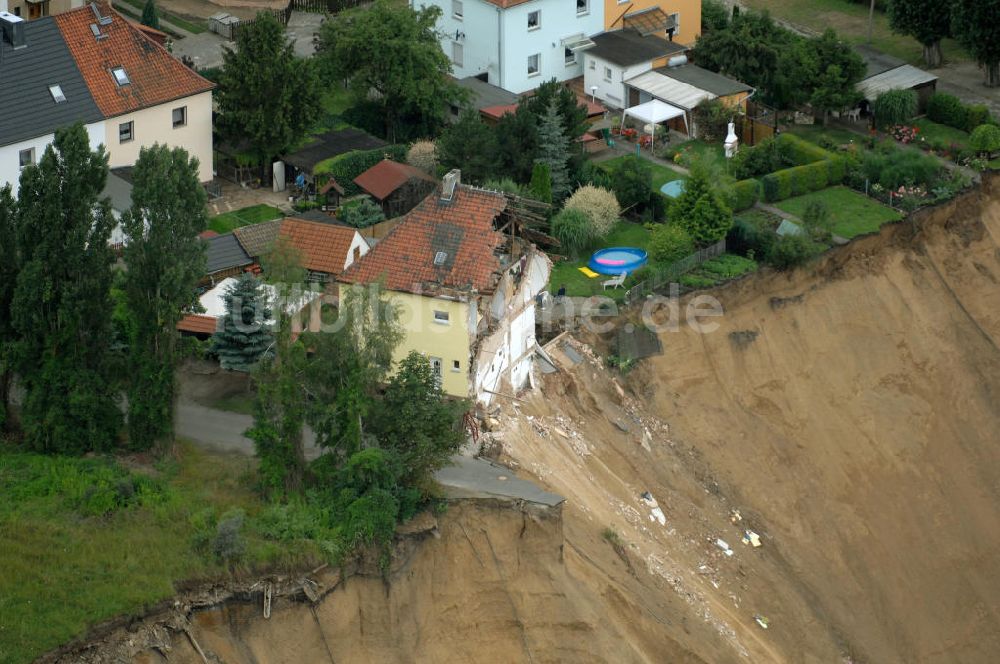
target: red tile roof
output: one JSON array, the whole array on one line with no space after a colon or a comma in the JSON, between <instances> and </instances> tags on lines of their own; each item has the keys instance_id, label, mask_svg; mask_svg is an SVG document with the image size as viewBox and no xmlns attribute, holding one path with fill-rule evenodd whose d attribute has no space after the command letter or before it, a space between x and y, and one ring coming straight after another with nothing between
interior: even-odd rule
<instances>
[{"instance_id":1,"label":"red tile roof","mask_svg":"<svg viewBox=\"0 0 1000 664\"><path fill-rule=\"evenodd\" d=\"M287 238L291 245L298 249L302 255L303 267L311 271L337 275L343 271L351 245L357 231L354 228L340 225L315 222L289 217L282 222L279 237Z\"/></svg>"},{"instance_id":2,"label":"red tile roof","mask_svg":"<svg viewBox=\"0 0 1000 664\"><path fill-rule=\"evenodd\" d=\"M217 318L210 316L197 314L185 315L176 325L177 330L200 334L214 334L217 329Z\"/></svg>"},{"instance_id":3,"label":"red tile roof","mask_svg":"<svg viewBox=\"0 0 1000 664\"><path fill-rule=\"evenodd\" d=\"M501 194L459 185L451 201L442 201L438 192L433 193L402 218L401 222L364 257L341 275L339 280L348 283L369 283L384 278L386 287L391 290L420 293L426 283L456 288L490 292L495 285L494 274L502 268L494 250L504 242L503 235L494 230L494 220L506 207L506 198ZM435 259L441 253L441 265L435 265Z\"/></svg>"},{"instance_id":4,"label":"red tile roof","mask_svg":"<svg viewBox=\"0 0 1000 664\"><path fill-rule=\"evenodd\" d=\"M493 119L498 119L508 113L514 114L518 108L518 104L509 104L505 105L501 105L485 107L479 110L482 115L483 115Z\"/></svg>"},{"instance_id":5,"label":"red tile roof","mask_svg":"<svg viewBox=\"0 0 1000 664\"><path fill-rule=\"evenodd\" d=\"M112 19L108 25L100 25L89 5L57 15L54 19L100 111L108 118L169 102L213 89L215 85L175 59L166 49L152 40L104 2L97 2L101 15ZM118 86L111 69L122 67L129 79L129 84ZM90 25L96 25L106 37L97 40Z\"/></svg>"},{"instance_id":6,"label":"red tile roof","mask_svg":"<svg viewBox=\"0 0 1000 664\"><path fill-rule=\"evenodd\" d=\"M354 183L362 189L380 201L385 199L405 183L414 178L434 182L433 178L416 167L386 158L361 174L354 179Z\"/></svg>"}]
</instances>

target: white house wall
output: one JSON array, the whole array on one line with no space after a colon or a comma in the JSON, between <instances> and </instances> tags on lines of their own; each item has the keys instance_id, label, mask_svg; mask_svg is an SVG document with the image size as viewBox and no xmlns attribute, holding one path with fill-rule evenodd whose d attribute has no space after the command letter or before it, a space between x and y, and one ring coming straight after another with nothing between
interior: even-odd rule
<instances>
[{"instance_id":1,"label":"white house wall","mask_svg":"<svg viewBox=\"0 0 1000 664\"><path fill-rule=\"evenodd\" d=\"M566 65L562 39L579 34L590 36L603 30L604 4L598 0L591 0L588 13L577 15L575 0L533 0L504 10L484 0L462 0L462 18L455 17L453 0L411 0L412 5L418 7L436 5L443 11L438 23L442 49L453 62L453 74L459 78L487 74L489 83L518 94L530 90L553 78L562 81L580 76L584 70L582 52L578 52L576 64ZM528 57L539 54L539 72L533 75L528 75ZM528 14L535 11L541 12L538 29L528 30ZM455 63L454 43L460 44L462 49L461 63Z\"/></svg>"},{"instance_id":2,"label":"white house wall","mask_svg":"<svg viewBox=\"0 0 1000 664\"><path fill-rule=\"evenodd\" d=\"M621 109L628 107L628 99L625 81L648 71L652 70L652 61L626 67L622 67L603 59L584 52L584 88L589 95L596 85L596 97L610 107ZM606 67L611 69L612 74L611 81L607 81L604 74Z\"/></svg>"},{"instance_id":3,"label":"white house wall","mask_svg":"<svg viewBox=\"0 0 1000 664\"><path fill-rule=\"evenodd\" d=\"M8 182L11 186L14 197L18 194L20 174L19 154L23 150L34 148L34 158L36 164L41 159L47 146L54 141L54 132L39 137L0 147L0 186ZM87 124L85 128L88 134L91 149L95 149L105 141L105 122Z\"/></svg>"}]
</instances>

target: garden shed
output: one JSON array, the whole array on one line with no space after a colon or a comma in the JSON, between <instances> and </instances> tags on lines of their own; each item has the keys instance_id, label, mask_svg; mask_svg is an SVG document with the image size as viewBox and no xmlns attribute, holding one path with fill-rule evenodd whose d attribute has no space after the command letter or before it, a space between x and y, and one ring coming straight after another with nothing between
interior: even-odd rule
<instances>
[{"instance_id":1,"label":"garden shed","mask_svg":"<svg viewBox=\"0 0 1000 664\"><path fill-rule=\"evenodd\" d=\"M854 47L865 62L866 68L865 78L858 85L858 89L870 105L880 94L891 89L913 89L918 95L918 109L921 114L925 111L928 99L936 90L936 84L938 77L898 59L862 45Z\"/></svg>"},{"instance_id":2,"label":"garden shed","mask_svg":"<svg viewBox=\"0 0 1000 664\"><path fill-rule=\"evenodd\" d=\"M282 157L282 161L289 166L304 174L311 179L316 166L321 162L350 152L370 150L386 146L386 142L361 130L353 128L348 128L337 130L329 131L314 137L309 143L295 151ZM294 180L294 174L289 174L287 180Z\"/></svg>"},{"instance_id":3,"label":"garden shed","mask_svg":"<svg viewBox=\"0 0 1000 664\"><path fill-rule=\"evenodd\" d=\"M684 111L683 123L680 119L672 121L670 128L697 136L698 132L696 124L690 114L702 101L716 99L729 106L738 106L743 104L753 88L745 84L692 64L683 64L675 67L663 67L643 73L626 81L629 103L634 106L653 99L659 100Z\"/></svg>"},{"instance_id":4,"label":"garden shed","mask_svg":"<svg viewBox=\"0 0 1000 664\"><path fill-rule=\"evenodd\" d=\"M413 166L388 159L384 159L356 177L353 182L363 191L369 194L381 207L384 215L388 219L407 213L428 195L437 186L437 181L425 172Z\"/></svg>"}]
</instances>

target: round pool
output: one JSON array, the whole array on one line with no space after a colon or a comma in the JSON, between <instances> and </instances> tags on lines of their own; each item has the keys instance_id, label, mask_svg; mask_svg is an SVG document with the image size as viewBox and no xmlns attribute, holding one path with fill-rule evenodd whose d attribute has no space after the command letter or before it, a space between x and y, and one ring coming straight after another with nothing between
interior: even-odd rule
<instances>
[{"instance_id":1,"label":"round pool","mask_svg":"<svg viewBox=\"0 0 1000 664\"><path fill-rule=\"evenodd\" d=\"M684 180L674 180L668 182L661 186L660 190L663 194L672 198L678 198L684 190Z\"/></svg>"},{"instance_id":2,"label":"round pool","mask_svg":"<svg viewBox=\"0 0 1000 664\"><path fill-rule=\"evenodd\" d=\"M633 247L613 247L596 251L592 256L588 265L589 269L600 274L613 275L619 275L623 272L630 273L645 265L647 261L647 254L644 250Z\"/></svg>"}]
</instances>

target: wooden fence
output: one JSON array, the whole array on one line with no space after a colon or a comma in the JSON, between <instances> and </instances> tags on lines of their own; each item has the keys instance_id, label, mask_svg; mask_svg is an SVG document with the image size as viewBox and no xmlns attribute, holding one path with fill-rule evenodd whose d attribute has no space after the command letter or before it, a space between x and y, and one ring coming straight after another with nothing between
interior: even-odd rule
<instances>
[{"instance_id":1,"label":"wooden fence","mask_svg":"<svg viewBox=\"0 0 1000 664\"><path fill-rule=\"evenodd\" d=\"M298 11L319 13L336 14L342 11L370 3L372 0L290 0L288 7L288 11L294 10Z\"/></svg>"},{"instance_id":2,"label":"wooden fence","mask_svg":"<svg viewBox=\"0 0 1000 664\"><path fill-rule=\"evenodd\" d=\"M222 35L228 37L231 41L236 41L240 32L247 27L257 22L262 14L268 14L274 17L282 25L287 26L292 9L291 3L284 9L266 9L260 10L254 18L241 20L229 26L228 35Z\"/></svg>"},{"instance_id":3,"label":"wooden fence","mask_svg":"<svg viewBox=\"0 0 1000 664\"><path fill-rule=\"evenodd\" d=\"M644 298L648 295L652 294L677 281L679 277L704 262L726 252L726 240L724 238L715 244L704 248L678 261L666 266L652 268L652 273L649 278L631 287L625 294L624 300L626 304L631 304Z\"/></svg>"}]
</instances>

